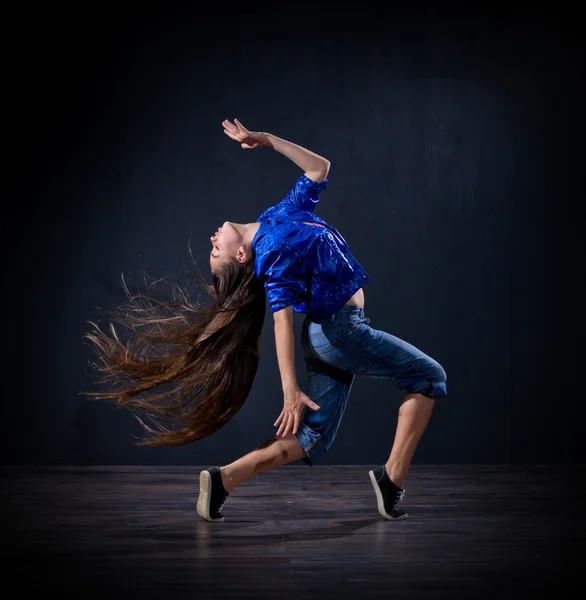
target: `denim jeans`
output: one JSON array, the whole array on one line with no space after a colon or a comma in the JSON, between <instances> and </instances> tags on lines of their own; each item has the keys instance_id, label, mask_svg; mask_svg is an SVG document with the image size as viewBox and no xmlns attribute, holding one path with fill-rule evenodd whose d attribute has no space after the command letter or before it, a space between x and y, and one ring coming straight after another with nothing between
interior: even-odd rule
<instances>
[{"instance_id":1,"label":"denim jeans","mask_svg":"<svg viewBox=\"0 0 586 600\"><path fill-rule=\"evenodd\" d=\"M410 344L388 333L371 328L362 308L355 306L344 306L332 316L316 323L306 316L302 330L302 344L308 377L304 391L321 409L317 411L306 407L296 435L301 446L308 455L301 460L312 467L315 460L325 453L333 442L340 425L355 376L361 375L390 380L399 389L409 393L420 393L428 397L437 398L447 395L446 373L440 364Z\"/></svg>"}]
</instances>

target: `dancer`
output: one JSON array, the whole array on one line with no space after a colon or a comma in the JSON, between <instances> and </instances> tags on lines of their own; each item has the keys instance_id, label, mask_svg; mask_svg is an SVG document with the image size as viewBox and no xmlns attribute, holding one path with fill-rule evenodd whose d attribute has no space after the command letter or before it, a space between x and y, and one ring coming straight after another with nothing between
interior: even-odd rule
<instances>
[{"instance_id":1,"label":"dancer","mask_svg":"<svg viewBox=\"0 0 586 600\"><path fill-rule=\"evenodd\" d=\"M445 371L439 363L412 345L388 333L371 328L364 311L364 287L371 279L337 230L314 213L321 192L328 186L329 161L298 145L269 133L248 131L238 120L223 122L224 133L247 150L268 147L282 154L304 170L289 193L278 203L264 211L255 223L224 223L211 238L210 264L213 286L203 285L213 298L210 306L194 303L183 287L173 284L173 300L153 300L149 294L132 295L125 286L130 305L112 315L109 335L94 322L94 330L85 336L93 342L101 360L94 365L116 388L91 394L99 398L110 398L133 410L150 436L142 443L150 445L179 445L207 437L228 422L239 410L249 393L257 368L267 300L273 316L277 357L282 384L284 407L275 422L276 435L233 463L201 471L197 512L205 521L223 521L222 510L230 494L251 476L300 459L312 467L334 442L356 374L387 379L406 393L400 405L394 441L387 461L369 472L380 515L389 520L407 519L406 513L397 507L405 495L404 484L413 455L431 416L437 398L447 395ZM303 387L295 372L293 311L305 314L301 335L307 379ZM125 341L114 323L121 325L128 335Z\"/></svg>"}]
</instances>

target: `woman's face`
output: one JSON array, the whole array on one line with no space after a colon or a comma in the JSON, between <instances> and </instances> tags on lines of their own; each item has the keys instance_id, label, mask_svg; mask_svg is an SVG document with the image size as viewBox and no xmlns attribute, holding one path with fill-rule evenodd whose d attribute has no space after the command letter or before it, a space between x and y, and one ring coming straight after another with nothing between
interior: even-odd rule
<instances>
[{"instance_id":1,"label":"woman's face","mask_svg":"<svg viewBox=\"0 0 586 600\"><path fill-rule=\"evenodd\" d=\"M242 235L233 224L229 222L225 222L210 239L212 243L212 249L210 253L210 265L212 272L228 261L238 260L238 252L242 245Z\"/></svg>"}]
</instances>

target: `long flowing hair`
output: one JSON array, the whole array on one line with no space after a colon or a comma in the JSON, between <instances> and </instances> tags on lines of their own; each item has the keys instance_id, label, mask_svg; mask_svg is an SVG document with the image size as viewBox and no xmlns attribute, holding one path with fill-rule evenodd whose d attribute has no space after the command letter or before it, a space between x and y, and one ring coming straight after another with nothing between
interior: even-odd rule
<instances>
[{"instance_id":1,"label":"long flowing hair","mask_svg":"<svg viewBox=\"0 0 586 600\"><path fill-rule=\"evenodd\" d=\"M212 286L206 282L190 250L190 256L200 282L196 287L204 290L207 300L200 301L189 287L174 282L168 277L155 280L145 276L146 291L139 293L131 293L122 275L122 285L128 302L106 313L104 323L90 322L92 329L82 337L90 341L95 354L90 363L97 377L100 390L81 392L95 399L115 400L117 405L132 410L147 434L138 444L149 446L178 446L207 437L219 429L235 416L248 396L258 367L266 306L266 294L263 284L254 275L254 254L246 263L228 262L212 273ZM166 298L156 298L161 285L171 292Z\"/></svg>"}]
</instances>

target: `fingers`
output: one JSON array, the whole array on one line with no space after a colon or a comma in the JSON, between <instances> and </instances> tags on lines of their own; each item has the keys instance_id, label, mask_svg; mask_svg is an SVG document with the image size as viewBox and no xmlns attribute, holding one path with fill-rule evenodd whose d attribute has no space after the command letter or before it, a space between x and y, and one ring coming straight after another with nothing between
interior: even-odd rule
<instances>
[{"instance_id":1,"label":"fingers","mask_svg":"<svg viewBox=\"0 0 586 600\"><path fill-rule=\"evenodd\" d=\"M293 419L292 415L288 415L287 419L286 424L281 433L282 437L286 437L289 433Z\"/></svg>"},{"instance_id":2,"label":"fingers","mask_svg":"<svg viewBox=\"0 0 586 600\"><path fill-rule=\"evenodd\" d=\"M304 400L305 405L313 409L314 410L318 410L321 408L316 403L312 401L307 397Z\"/></svg>"},{"instance_id":3,"label":"fingers","mask_svg":"<svg viewBox=\"0 0 586 600\"><path fill-rule=\"evenodd\" d=\"M276 426L282 421L285 414L284 408L274 424L274 426Z\"/></svg>"},{"instance_id":4,"label":"fingers","mask_svg":"<svg viewBox=\"0 0 586 600\"><path fill-rule=\"evenodd\" d=\"M294 435L297 433L299 425L300 419L298 415L295 415L295 416L292 433Z\"/></svg>"},{"instance_id":5,"label":"fingers","mask_svg":"<svg viewBox=\"0 0 586 600\"><path fill-rule=\"evenodd\" d=\"M249 133L247 129L236 119L234 119L235 123L232 123L227 119L222 122L222 124L226 130L236 135L236 134Z\"/></svg>"},{"instance_id":6,"label":"fingers","mask_svg":"<svg viewBox=\"0 0 586 600\"><path fill-rule=\"evenodd\" d=\"M260 143L248 143L244 141L252 134L235 118L235 125L226 119L222 122L224 129L224 133L232 139L241 143L241 147L245 149L253 149L259 147Z\"/></svg>"},{"instance_id":7,"label":"fingers","mask_svg":"<svg viewBox=\"0 0 586 600\"><path fill-rule=\"evenodd\" d=\"M295 423L295 415L290 415L289 421L287 426L283 433L283 437L285 437L294 431Z\"/></svg>"},{"instance_id":8,"label":"fingers","mask_svg":"<svg viewBox=\"0 0 586 600\"><path fill-rule=\"evenodd\" d=\"M235 117L234 121L237 126L242 130L246 132L248 132L248 131Z\"/></svg>"},{"instance_id":9,"label":"fingers","mask_svg":"<svg viewBox=\"0 0 586 600\"><path fill-rule=\"evenodd\" d=\"M285 437L289 432L293 419L292 415L288 414L287 414L277 433L277 436L280 436Z\"/></svg>"},{"instance_id":10,"label":"fingers","mask_svg":"<svg viewBox=\"0 0 586 600\"><path fill-rule=\"evenodd\" d=\"M235 134L238 133L238 127L226 119L222 123L225 129Z\"/></svg>"},{"instance_id":11,"label":"fingers","mask_svg":"<svg viewBox=\"0 0 586 600\"><path fill-rule=\"evenodd\" d=\"M285 437L291 433L294 435L297 433L301 421L300 414L288 414L284 416L284 417L278 430L276 434L277 438L278 436ZM278 423L283 416L283 412L277 421Z\"/></svg>"},{"instance_id":12,"label":"fingers","mask_svg":"<svg viewBox=\"0 0 586 600\"><path fill-rule=\"evenodd\" d=\"M288 416L284 408L282 412L279 416L276 422L275 421L275 426L280 425L277 431L277 436L281 434L280 433L284 428L287 421Z\"/></svg>"},{"instance_id":13,"label":"fingers","mask_svg":"<svg viewBox=\"0 0 586 600\"><path fill-rule=\"evenodd\" d=\"M238 136L235 134L226 129L224 129L224 133L230 137L232 139L239 141Z\"/></svg>"},{"instance_id":14,"label":"fingers","mask_svg":"<svg viewBox=\"0 0 586 600\"><path fill-rule=\"evenodd\" d=\"M222 122L224 129L224 133L228 135L232 139L238 141L242 141L242 132L234 125L227 120Z\"/></svg>"}]
</instances>

